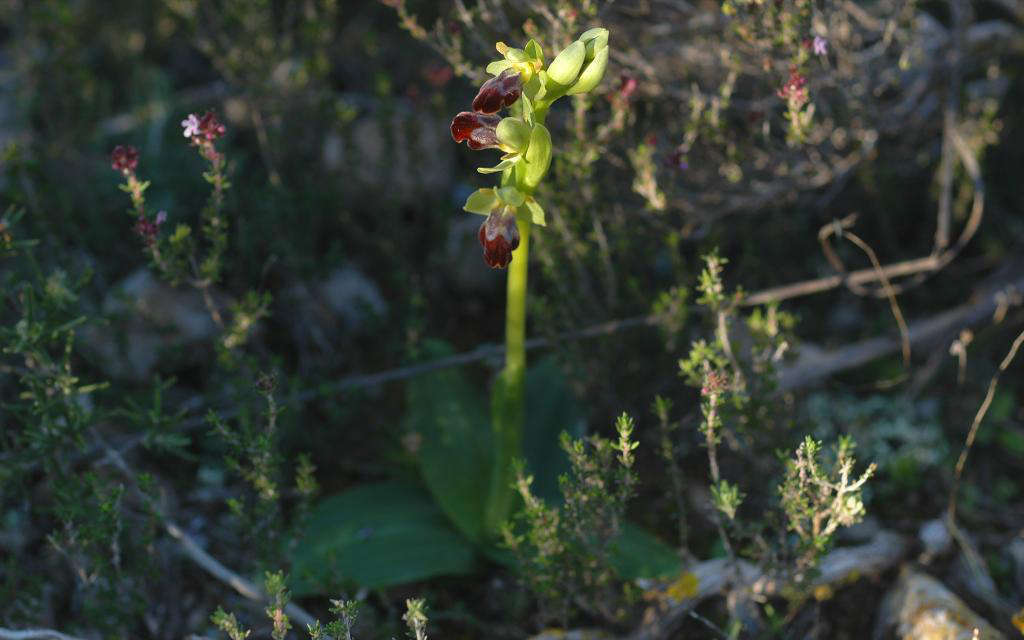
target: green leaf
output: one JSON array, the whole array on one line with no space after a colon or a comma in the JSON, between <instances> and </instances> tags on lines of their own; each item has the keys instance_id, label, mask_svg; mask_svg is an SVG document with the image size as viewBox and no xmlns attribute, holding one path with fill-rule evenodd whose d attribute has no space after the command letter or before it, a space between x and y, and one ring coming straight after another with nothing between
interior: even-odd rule
<instances>
[{"instance_id":1,"label":"green leaf","mask_svg":"<svg viewBox=\"0 0 1024 640\"><path fill-rule=\"evenodd\" d=\"M492 460L491 433L489 414L484 402L485 394L467 382L458 369L446 369L415 378L407 386L407 413L405 425L407 432L418 434L423 440L418 453L419 467L425 483L439 505L457 527L471 540L481 540L484 532L484 508L489 486ZM429 341L424 356L433 359L452 354L450 346L439 341Z\"/></svg>"},{"instance_id":2,"label":"green leaf","mask_svg":"<svg viewBox=\"0 0 1024 640\"><path fill-rule=\"evenodd\" d=\"M464 575L474 570L474 550L469 542L452 529L446 518L427 493L417 486L402 482L389 482L359 486L324 499L311 510L299 543L292 552L291 588L294 596L330 593L337 593L341 584L352 582L368 588L382 588L416 581L440 575Z\"/></svg>"},{"instance_id":3,"label":"green leaf","mask_svg":"<svg viewBox=\"0 0 1024 640\"><path fill-rule=\"evenodd\" d=\"M482 215L489 215L491 211L500 205L500 201L494 188L483 188L471 193L463 207L465 211Z\"/></svg>"},{"instance_id":4,"label":"green leaf","mask_svg":"<svg viewBox=\"0 0 1024 640\"><path fill-rule=\"evenodd\" d=\"M501 172L517 163L522 159L518 154L514 157L503 160L493 167L478 167L477 171L482 174L488 174Z\"/></svg>"},{"instance_id":5,"label":"green leaf","mask_svg":"<svg viewBox=\"0 0 1024 640\"><path fill-rule=\"evenodd\" d=\"M621 534L611 545L610 562L622 579L629 580L640 578L653 578L677 575L682 571L683 565L675 550L639 526L627 521L623 523Z\"/></svg>"},{"instance_id":6,"label":"green leaf","mask_svg":"<svg viewBox=\"0 0 1024 640\"><path fill-rule=\"evenodd\" d=\"M534 198L530 198L523 203L529 213L532 223L541 226L546 226L545 213L540 204Z\"/></svg>"},{"instance_id":7,"label":"green leaf","mask_svg":"<svg viewBox=\"0 0 1024 640\"><path fill-rule=\"evenodd\" d=\"M585 422L584 417L564 376L553 357L546 357L526 372L526 419L524 427L523 450L529 473L534 476L533 491L550 504L557 504L562 501L557 477L570 471L567 457L560 444L560 434L565 431L573 438L583 437Z\"/></svg>"}]
</instances>

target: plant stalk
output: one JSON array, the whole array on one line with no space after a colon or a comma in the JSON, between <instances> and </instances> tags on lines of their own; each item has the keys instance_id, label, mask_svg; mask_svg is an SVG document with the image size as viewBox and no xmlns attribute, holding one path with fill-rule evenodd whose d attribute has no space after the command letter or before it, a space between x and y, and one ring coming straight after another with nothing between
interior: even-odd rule
<instances>
[{"instance_id":1,"label":"plant stalk","mask_svg":"<svg viewBox=\"0 0 1024 640\"><path fill-rule=\"evenodd\" d=\"M510 516L515 492L514 487L513 460L522 457L522 439L525 417L525 385L526 357L525 348L527 281L530 233L532 224L528 217L518 216L517 222L520 234L520 242L508 267L506 317L506 356L505 365L495 384L491 406L494 444L493 449L494 457L489 495L485 513L486 531L496 535Z\"/></svg>"}]
</instances>

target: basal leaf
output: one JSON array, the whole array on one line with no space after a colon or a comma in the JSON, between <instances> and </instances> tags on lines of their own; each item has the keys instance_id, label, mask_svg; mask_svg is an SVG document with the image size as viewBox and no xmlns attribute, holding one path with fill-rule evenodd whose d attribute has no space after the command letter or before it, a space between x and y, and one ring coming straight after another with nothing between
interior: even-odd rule
<instances>
[{"instance_id":1,"label":"basal leaf","mask_svg":"<svg viewBox=\"0 0 1024 640\"><path fill-rule=\"evenodd\" d=\"M415 485L401 481L360 486L324 499L312 509L300 541L292 553L291 589L296 596L339 592L339 585L353 582L364 587L381 588L421 580L440 575L462 575L473 571L475 553L471 544L455 530L427 492Z\"/></svg>"},{"instance_id":2,"label":"basal leaf","mask_svg":"<svg viewBox=\"0 0 1024 640\"><path fill-rule=\"evenodd\" d=\"M491 434L489 414L484 402L485 396L482 390L470 385L458 369L445 369L415 378L407 384L406 431L420 435L421 443L417 454L421 473L426 485L443 511L468 538L477 542L482 538L484 523L484 507L490 480L491 458ZM439 342L427 345L428 358L444 357L452 352L449 346Z\"/></svg>"}]
</instances>

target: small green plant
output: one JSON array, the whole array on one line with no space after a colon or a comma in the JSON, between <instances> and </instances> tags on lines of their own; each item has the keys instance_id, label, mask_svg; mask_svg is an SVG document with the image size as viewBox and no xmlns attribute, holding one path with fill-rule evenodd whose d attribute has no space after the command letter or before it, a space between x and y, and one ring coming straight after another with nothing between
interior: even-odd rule
<instances>
[{"instance_id":1,"label":"small green plant","mask_svg":"<svg viewBox=\"0 0 1024 640\"><path fill-rule=\"evenodd\" d=\"M519 556L521 577L537 599L543 620L558 620L565 628L573 611L581 610L611 622L621 622L625 614L622 582L612 557L613 547L622 535L627 502L634 494L637 477L634 469L635 451L640 443L633 440L634 422L626 413L616 420L618 441L614 442L595 435L586 440L573 439L563 432L562 445L570 460L571 470L559 479L563 501L561 507L548 505L531 490L533 480L520 463L516 469L516 488L525 505L517 517L523 531L518 533L509 522L503 529L504 543Z\"/></svg>"},{"instance_id":2,"label":"small green plant","mask_svg":"<svg viewBox=\"0 0 1024 640\"><path fill-rule=\"evenodd\" d=\"M306 631L310 640L354 640L353 633L360 605L356 600L331 599L330 611L336 618L325 625L317 619L307 626ZM264 586L270 603L264 611L271 624L271 639L284 640L292 626L286 611L291 597L286 588L287 577L281 572L266 572ZM429 620L426 614L426 603L424 599L406 599L406 613L401 617L408 627L409 637L415 640L429 640L426 631ZM211 623L231 640L245 640L250 637L251 631L240 624L235 615L219 607L210 617Z\"/></svg>"},{"instance_id":3,"label":"small green plant","mask_svg":"<svg viewBox=\"0 0 1024 640\"><path fill-rule=\"evenodd\" d=\"M862 495L862 488L875 472L877 466L872 462L863 473L856 477L853 471L856 462L853 456L854 444L851 438L841 436L830 461L823 456L821 443L808 435L797 449L793 458L787 461L784 480L779 487L780 500L787 519L788 529L799 536L800 565L807 566L827 549L836 530L841 526L849 526L860 521L865 512Z\"/></svg>"}]
</instances>

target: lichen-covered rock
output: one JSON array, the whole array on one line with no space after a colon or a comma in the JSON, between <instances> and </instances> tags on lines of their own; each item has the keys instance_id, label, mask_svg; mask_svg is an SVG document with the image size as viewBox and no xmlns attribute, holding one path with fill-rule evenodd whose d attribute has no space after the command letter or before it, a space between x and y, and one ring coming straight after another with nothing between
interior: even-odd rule
<instances>
[{"instance_id":1,"label":"lichen-covered rock","mask_svg":"<svg viewBox=\"0 0 1024 640\"><path fill-rule=\"evenodd\" d=\"M933 577L905 567L897 584L886 597L880 614L876 637L890 637L890 633L894 631L897 638L909 640L1003 640L1005 636L968 607L961 599Z\"/></svg>"}]
</instances>

